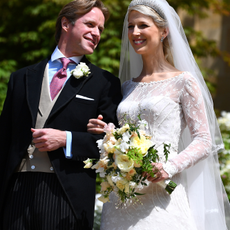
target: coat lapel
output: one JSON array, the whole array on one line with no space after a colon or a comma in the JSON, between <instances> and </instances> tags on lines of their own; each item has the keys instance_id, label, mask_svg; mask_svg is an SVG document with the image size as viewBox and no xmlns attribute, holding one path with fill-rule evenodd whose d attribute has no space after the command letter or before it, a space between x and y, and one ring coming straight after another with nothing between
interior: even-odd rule
<instances>
[{"instance_id":1,"label":"coat lapel","mask_svg":"<svg viewBox=\"0 0 230 230\"><path fill-rule=\"evenodd\" d=\"M36 126L35 125L38 109L40 97L41 90L43 77L44 76L44 72L46 65L50 58L46 58L48 59L45 59L36 65L28 68L26 72L26 92L27 102L31 113L32 119L32 127Z\"/></svg>"},{"instance_id":2,"label":"coat lapel","mask_svg":"<svg viewBox=\"0 0 230 230\"><path fill-rule=\"evenodd\" d=\"M93 74L94 73L89 73L91 74L87 77L83 77L79 79L77 79L73 76L72 75L66 83L57 100L50 114L48 119L54 115L56 113L64 106L74 97L76 96L76 95L82 88L89 79L92 78ZM87 60L85 55L81 61L81 62L85 62L88 66L90 70L91 68L91 63Z\"/></svg>"}]
</instances>

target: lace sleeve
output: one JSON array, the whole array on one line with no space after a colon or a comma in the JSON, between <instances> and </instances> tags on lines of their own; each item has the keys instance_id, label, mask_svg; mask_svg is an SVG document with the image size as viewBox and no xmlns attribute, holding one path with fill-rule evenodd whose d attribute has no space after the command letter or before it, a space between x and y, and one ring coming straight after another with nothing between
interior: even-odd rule
<instances>
[{"instance_id":1,"label":"lace sleeve","mask_svg":"<svg viewBox=\"0 0 230 230\"><path fill-rule=\"evenodd\" d=\"M211 138L209 130L203 98L199 87L194 79L189 75L189 77L185 79L185 84L180 97L184 116L192 138L192 141L189 146L175 157L171 159L163 166L165 170L169 175L171 177L176 174L192 166L201 160L205 159L210 154L211 150Z\"/></svg>"}]
</instances>

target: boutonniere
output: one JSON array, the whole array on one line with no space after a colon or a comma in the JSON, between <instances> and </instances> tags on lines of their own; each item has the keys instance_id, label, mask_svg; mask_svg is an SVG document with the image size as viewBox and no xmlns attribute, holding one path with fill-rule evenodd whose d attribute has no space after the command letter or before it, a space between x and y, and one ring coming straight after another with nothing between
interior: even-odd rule
<instances>
[{"instance_id":1,"label":"boutonniere","mask_svg":"<svg viewBox=\"0 0 230 230\"><path fill-rule=\"evenodd\" d=\"M91 73L89 68L84 62L80 62L75 68L75 69L72 70L71 73L75 78L79 79L84 76L87 77L89 77L87 76Z\"/></svg>"}]
</instances>

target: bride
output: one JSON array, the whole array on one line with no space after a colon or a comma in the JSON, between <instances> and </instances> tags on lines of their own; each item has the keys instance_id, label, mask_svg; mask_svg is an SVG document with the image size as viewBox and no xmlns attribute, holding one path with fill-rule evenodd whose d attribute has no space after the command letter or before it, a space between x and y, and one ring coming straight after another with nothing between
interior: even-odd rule
<instances>
[{"instance_id":1,"label":"bride","mask_svg":"<svg viewBox=\"0 0 230 230\"><path fill-rule=\"evenodd\" d=\"M142 204L138 204L122 209L116 209L117 197L113 194L110 198L110 202L104 204L102 213L101 230L180 230L225 230L230 229L229 223L229 203L220 178L218 167L218 151L222 149L223 145L213 108L213 103L208 90L190 49L178 16L165 0L133 0L130 4L124 22L119 77L124 82L122 86L123 98L117 110L117 116L122 126L124 114L133 120L137 119L138 114L148 122L148 131L151 135L154 143L159 144L166 142L171 144L168 163L160 162L154 165L158 168L157 178L147 177L150 182L141 192L145 194L139 198ZM101 133L105 124L102 120L102 115L96 119L90 119L88 126L88 131L94 133ZM170 196L157 182L171 178L178 185Z\"/></svg>"}]
</instances>

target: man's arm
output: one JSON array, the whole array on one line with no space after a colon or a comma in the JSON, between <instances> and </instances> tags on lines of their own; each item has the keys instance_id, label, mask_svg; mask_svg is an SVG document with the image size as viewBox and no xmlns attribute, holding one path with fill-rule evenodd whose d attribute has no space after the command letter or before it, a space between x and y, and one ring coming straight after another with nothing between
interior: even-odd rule
<instances>
[{"instance_id":1,"label":"man's arm","mask_svg":"<svg viewBox=\"0 0 230 230\"><path fill-rule=\"evenodd\" d=\"M66 132L60 130L47 128L41 129L35 129L31 128L31 130L33 134L33 142L35 145L35 147L39 149L39 151L43 152L44 151L53 151L61 147L65 147L66 145Z\"/></svg>"},{"instance_id":2,"label":"man's arm","mask_svg":"<svg viewBox=\"0 0 230 230\"><path fill-rule=\"evenodd\" d=\"M11 118L12 110L12 100L13 82L12 77L11 77L9 82L8 85L7 95L5 100L2 112L0 118L0 163L0 172L2 176L5 168L6 161L8 154L12 137L11 133L12 127L11 129L12 122Z\"/></svg>"},{"instance_id":3,"label":"man's arm","mask_svg":"<svg viewBox=\"0 0 230 230\"><path fill-rule=\"evenodd\" d=\"M120 82L121 81L117 78L113 77L111 81L108 81L106 85L104 86L102 94L101 94L98 106L97 114L101 114L103 116L103 120L107 123L111 122L115 124L116 127L118 124L116 114L117 107L120 102L122 98ZM86 132L72 132L73 141L72 142L72 148L73 160L85 160L89 157L90 158L98 158L99 156L99 152L98 150L96 141L103 138L104 134L93 134ZM87 125L86 123L86 127L87 129Z\"/></svg>"},{"instance_id":4,"label":"man's arm","mask_svg":"<svg viewBox=\"0 0 230 230\"><path fill-rule=\"evenodd\" d=\"M91 134L87 132L79 132L71 131L72 137L72 142L71 146L70 151L67 155L71 155L70 159L77 160L84 160L89 157L95 158L99 158L98 151L96 141L99 139L103 138L104 134ZM107 85L106 85L100 98L100 102L98 108L98 114L103 114L104 119L103 120L107 122L112 122L117 126L116 110L118 105L121 100L122 96L121 95L121 91L120 82L118 78L114 78L114 81L108 81ZM50 128L45 128L43 129L30 129L33 133L33 142L35 143L35 147L42 151L53 151L61 147L65 148L67 139L66 135L66 131L59 130Z\"/></svg>"}]
</instances>

